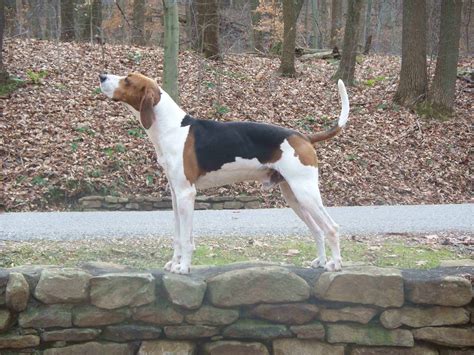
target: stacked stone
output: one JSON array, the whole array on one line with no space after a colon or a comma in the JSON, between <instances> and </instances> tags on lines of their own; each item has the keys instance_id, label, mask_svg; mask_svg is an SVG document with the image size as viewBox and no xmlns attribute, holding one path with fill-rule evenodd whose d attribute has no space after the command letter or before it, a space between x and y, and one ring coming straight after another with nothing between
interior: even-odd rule
<instances>
[{"instance_id":1,"label":"stacked stone","mask_svg":"<svg viewBox=\"0 0 474 355\"><path fill-rule=\"evenodd\" d=\"M118 211L129 211L138 210L142 211L161 210L172 210L172 202L170 197L165 197L161 198L155 197L145 197L141 196L135 197L95 196L86 196L78 200L80 210L85 211L97 211L101 210ZM261 208L261 204L258 197L250 196L215 196L196 196L195 209L201 210L244 209L252 209Z\"/></svg>"},{"instance_id":2,"label":"stacked stone","mask_svg":"<svg viewBox=\"0 0 474 355\"><path fill-rule=\"evenodd\" d=\"M246 354L255 355L276 354L280 355L315 354L416 354L465 355L474 353L474 337L472 291L471 282L460 276L446 276L450 269L435 272L415 270L403 273L399 270L370 267L352 267L338 273L279 266L240 264L219 268L200 268L188 276L174 275L160 271L138 272L101 263L85 265L81 268L27 267L0 270L0 353L39 351L46 355L62 354L198 354L219 355Z\"/></svg>"}]
</instances>

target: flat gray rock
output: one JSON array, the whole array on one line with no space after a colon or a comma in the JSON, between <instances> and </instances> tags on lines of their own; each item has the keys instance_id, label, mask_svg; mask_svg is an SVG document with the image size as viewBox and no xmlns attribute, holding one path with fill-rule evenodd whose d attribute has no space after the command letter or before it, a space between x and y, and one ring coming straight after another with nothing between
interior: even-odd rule
<instances>
[{"instance_id":1,"label":"flat gray rock","mask_svg":"<svg viewBox=\"0 0 474 355\"><path fill-rule=\"evenodd\" d=\"M94 277L90 281L91 288L90 293L91 304L103 309L114 309L126 306L138 306L151 303L155 300L155 279L150 273L113 273Z\"/></svg>"},{"instance_id":2,"label":"flat gray rock","mask_svg":"<svg viewBox=\"0 0 474 355\"><path fill-rule=\"evenodd\" d=\"M305 280L295 274L284 268L275 266L264 266L254 268L240 269L229 271L208 279L208 296L211 303L216 306L228 307L240 305L263 303L276 303L306 301L310 295L310 289Z\"/></svg>"}]
</instances>

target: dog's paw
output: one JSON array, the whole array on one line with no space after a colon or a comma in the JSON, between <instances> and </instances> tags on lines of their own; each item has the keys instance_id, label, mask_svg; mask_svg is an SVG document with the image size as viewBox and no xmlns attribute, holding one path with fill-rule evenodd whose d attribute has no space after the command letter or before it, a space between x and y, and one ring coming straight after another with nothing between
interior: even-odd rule
<instances>
[{"instance_id":1,"label":"dog's paw","mask_svg":"<svg viewBox=\"0 0 474 355\"><path fill-rule=\"evenodd\" d=\"M173 273L180 274L189 274L190 272L190 266L182 264L176 264L174 265L173 265L170 271Z\"/></svg>"},{"instance_id":2,"label":"dog's paw","mask_svg":"<svg viewBox=\"0 0 474 355\"><path fill-rule=\"evenodd\" d=\"M327 262L325 266L325 270L332 272L336 271L340 271L342 270L342 266L341 261L338 261L332 260L328 262Z\"/></svg>"},{"instance_id":3,"label":"dog's paw","mask_svg":"<svg viewBox=\"0 0 474 355\"><path fill-rule=\"evenodd\" d=\"M172 268L174 263L173 260L171 260L165 264L164 269L166 271L171 271Z\"/></svg>"},{"instance_id":4,"label":"dog's paw","mask_svg":"<svg viewBox=\"0 0 474 355\"><path fill-rule=\"evenodd\" d=\"M311 262L311 267L314 268L320 268L325 267L326 263L326 258L321 258L319 257L315 259Z\"/></svg>"}]
</instances>

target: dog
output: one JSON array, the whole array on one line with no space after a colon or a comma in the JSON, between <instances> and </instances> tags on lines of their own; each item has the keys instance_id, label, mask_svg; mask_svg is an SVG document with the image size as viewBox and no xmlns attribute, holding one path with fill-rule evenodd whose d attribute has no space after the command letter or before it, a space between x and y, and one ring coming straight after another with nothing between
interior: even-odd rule
<instances>
[{"instance_id":1,"label":"dog","mask_svg":"<svg viewBox=\"0 0 474 355\"><path fill-rule=\"evenodd\" d=\"M170 186L175 222L175 231L173 243L174 251L172 258L165 266L165 270L180 274L189 274L194 246L192 234L194 203L197 189L205 189L245 181L260 181L266 189L278 184L287 203L307 226L315 238L318 250L318 257L310 263L313 268L322 267L329 271L339 271L342 267L339 241L338 226L329 215L323 205L318 185L318 160L313 144L336 136L346 124L349 114L349 102L344 83L339 79L338 88L342 103L340 116L336 124L326 131L305 135L293 130L269 124L249 122L222 122L192 118L152 79L138 73L132 73L126 76L99 74L101 90L107 97L125 104L137 118L151 140L156 151L158 163L162 166ZM325 238L331 250L332 260L326 261Z\"/></svg>"}]
</instances>

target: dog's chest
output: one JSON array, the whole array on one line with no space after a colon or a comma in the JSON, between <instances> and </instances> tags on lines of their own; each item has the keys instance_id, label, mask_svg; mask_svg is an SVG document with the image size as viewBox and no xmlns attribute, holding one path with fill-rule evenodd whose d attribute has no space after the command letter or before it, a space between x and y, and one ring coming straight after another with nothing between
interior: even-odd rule
<instances>
[{"instance_id":1,"label":"dog's chest","mask_svg":"<svg viewBox=\"0 0 474 355\"><path fill-rule=\"evenodd\" d=\"M255 180L259 181L266 180L270 174L270 169L265 164L261 164L256 158L252 159L244 159L237 157L234 162L224 164L220 169L209 172L199 177L195 184L198 189L203 189L221 186L249 180L255 181Z\"/></svg>"}]
</instances>

